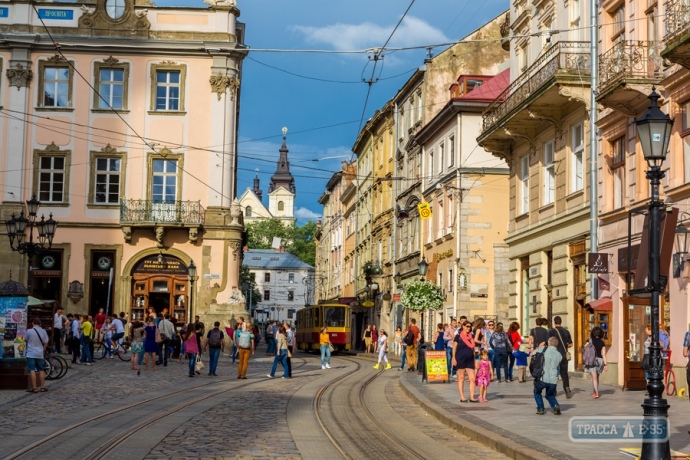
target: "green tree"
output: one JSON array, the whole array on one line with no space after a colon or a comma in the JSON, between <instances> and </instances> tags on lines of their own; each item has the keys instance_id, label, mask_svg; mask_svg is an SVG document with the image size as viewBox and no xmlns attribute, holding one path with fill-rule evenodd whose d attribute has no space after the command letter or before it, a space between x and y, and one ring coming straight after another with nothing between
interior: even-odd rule
<instances>
[{"instance_id":1,"label":"green tree","mask_svg":"<svg viewBox=\"0 0 690 460\"><path fill-rule=\"evenodd\" d=\"M315 255L316 249L315 238L317 227L315 222L309 222L301 227L294 227L291 241L286 250L297 257L304 262L313 266L315 265Z\"/></svg>"},{"instance_id":2,"label":"green tree","mask_svg":"<svg viewBox=\"0 0 690 460\"><path fill-rule=\"evenodd\" d=\"M261 300L262 294L256 287L255 283L254 275L250 270L248 266L242 265L240 272L240 287L247 299L247 302L249 302L249 298L248 293L245 289L245 286L253 286L252 293L251 306L256 307L257 303Z\"/></svg>"},{"instance_id":3,"label":"green tree","mask_svg":"<svg viewBox=\"0 0 690 460\"><path fill-rule=\"evenodd\" d=\"M316 223L310 222L300 227L293 225L285 225L278 219L272 219L268 220L261 220L245 224L249 233L248 238L248 245L250 249L270 249L272 246L273 238L277 237L281 238L281 245L288 252L294 255L304 262L313 266L315 263L316 244L315 246Z\"/></svg>"}]
</instances>

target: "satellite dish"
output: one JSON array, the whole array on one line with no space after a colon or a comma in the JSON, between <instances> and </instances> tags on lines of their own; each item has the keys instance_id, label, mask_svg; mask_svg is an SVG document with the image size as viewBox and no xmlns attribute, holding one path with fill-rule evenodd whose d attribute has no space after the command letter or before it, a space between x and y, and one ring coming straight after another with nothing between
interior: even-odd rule
<instances>
[{"instance_id":1,"label":"satellite dish","mask_svg":"<svg viewBox=\"0 0 690 460\"><path fill-rule=\"evenodd\" d=\"M280 249L281 245L281 238L279 237L274 237L272 243L272 248L275 249Z\"/></svg>"}]
</instances>

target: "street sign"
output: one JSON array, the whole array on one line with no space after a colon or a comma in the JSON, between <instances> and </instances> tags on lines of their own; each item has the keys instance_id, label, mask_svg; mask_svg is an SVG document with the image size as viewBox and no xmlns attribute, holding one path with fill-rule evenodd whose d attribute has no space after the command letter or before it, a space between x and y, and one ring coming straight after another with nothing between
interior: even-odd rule
<instances>
[{"instance_id":1,"label":"street sign","mask_svg":"<svg viewBox=\"0 0 690 460\"><path fill-rule=\"evenodd\" d=\"M208 273L210 274L204 274L204 278L207 279L220 279L220 274L212 274Z\"/></svg>"},{"instance_id":2,"label":"street sign","mask_svg":"<svg viewBox=\"0 0 690 460\"><path fill-rule=\"evenodd\" d=\"M608 258L608 254L604 253L588 253L588 274L607 274L609 267Z\"/></svg>"}]
</instances>

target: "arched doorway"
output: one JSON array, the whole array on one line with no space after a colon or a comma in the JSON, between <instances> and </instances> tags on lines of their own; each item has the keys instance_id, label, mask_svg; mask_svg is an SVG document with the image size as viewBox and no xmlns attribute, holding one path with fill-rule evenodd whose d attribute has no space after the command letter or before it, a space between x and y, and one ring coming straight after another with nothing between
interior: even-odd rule
<instances>
[{"instance_id":1,"label":"arched doorway","mask_svg":"<svg viewBox=\"0 0 690 460\"><path fill-rule=\"evenodd\" d=\"M153 308L156 313L169 313L172 321L176 323L185 323L188 319L190 286L187 266L178 258L174 256L158 254L154 254L142 258L133 268L131 273L132 277L130 317L134 320L144 320L150 308Z\"/></svg>"}]
</instances>

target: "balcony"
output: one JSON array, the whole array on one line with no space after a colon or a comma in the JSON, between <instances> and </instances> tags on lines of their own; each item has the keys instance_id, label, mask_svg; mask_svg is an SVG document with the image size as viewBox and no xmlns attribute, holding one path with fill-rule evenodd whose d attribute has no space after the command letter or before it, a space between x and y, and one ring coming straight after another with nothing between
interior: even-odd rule
<instances>
[{"instance_id":1,"label":"balcony","mask_svg":"<svg viewBox=\"0 0 690 460\"><path fill-rule=\"evenodd\" d=\"M659 54L659 50L655 42L641 41L623 41L615 45L599 57L599 82L597 102L608 108L613 109L634 117L638 116L644 111L648 104L647 96L651 91L651 85L658 85L663 76L662 59Z\"/></svg>"},{"instance_id":2,"label":"balcony","mask_svg":"<svg viewBox=\"0 0 690 460\"><path fill-rule=\"evenodd\" d=\"M686 0L669 0L665 7L666 15L664 20L666 31L664 39L665 49L660 53L661 57L686 68L690 70L690 3Z\"/></svg>"},{"instance_id":3,"label":"balcony","mask_svg":"<svg viewBox=\"0 0 690 460\"><path fill-rule=\"evenodd\" d=\"M529 67L518 76L487 108L483 114L482 132L478 139L481 146L500 138L507 140L514 138L512 134L502 132L516 126L522 132L525 124L534 125L534 122L558 118L566 112L568 102L574 99L587 105L589 98L590 62L590 42L572 42L562 41L554 44L548 49Z\"/></svg>"},{"instance_id":4,"label":"balcony","mask_svg":"<svg viewBox=\"0 0 690 460\"><path fill-rule=\"evenodd\" d=\"M189 242L196 242L199 229L203 226L205 213L205 209L201 206L200 201L172 201L162 202L147 200L122 199L120 205L120 223L127 242L131 241L132 228L154 228L159 247L162 247L162 239L167 229L174 228L180 228L189 229Z\"/></svg>"}]
</instances>

